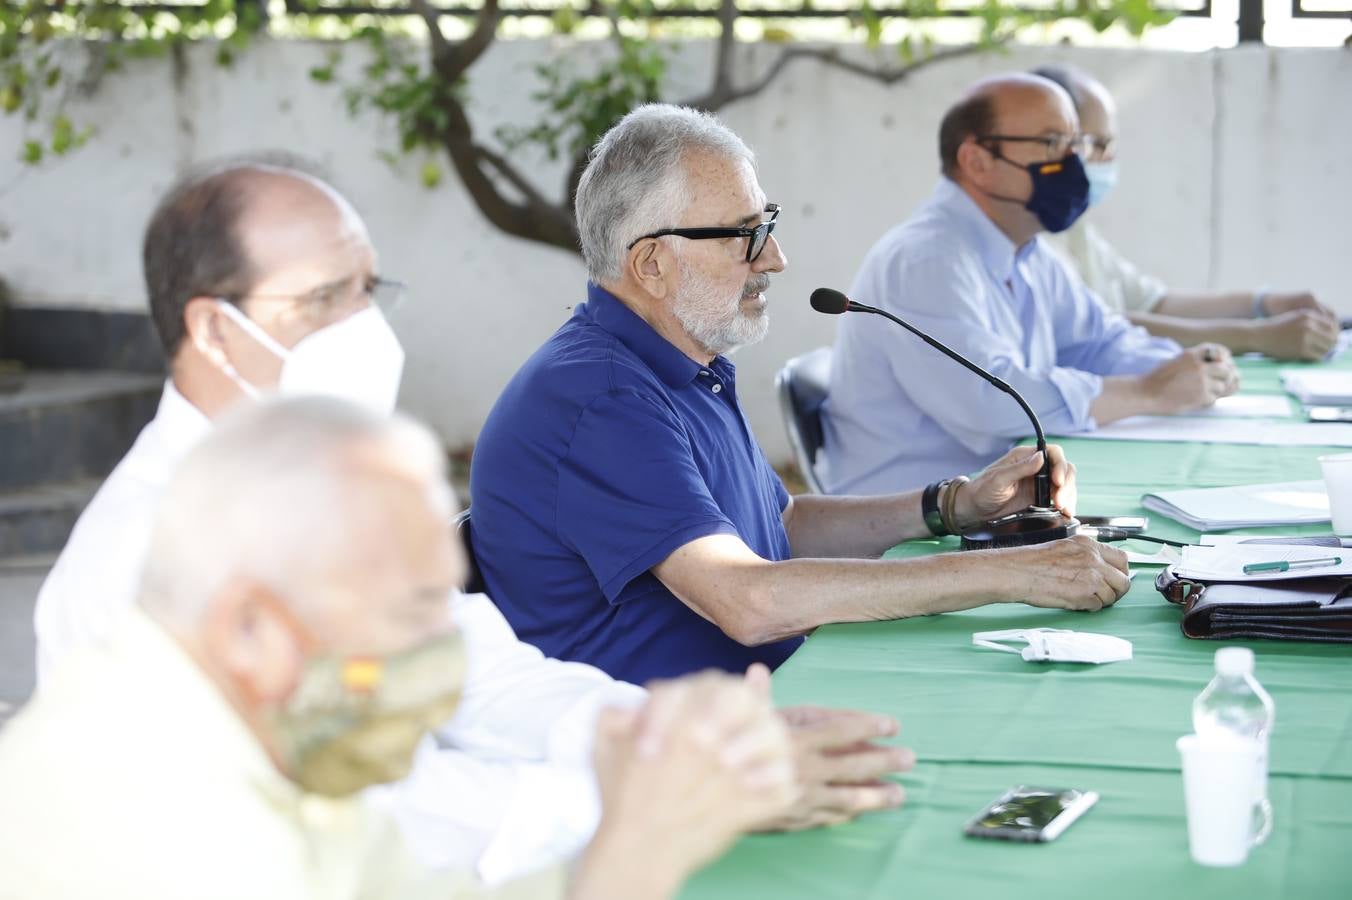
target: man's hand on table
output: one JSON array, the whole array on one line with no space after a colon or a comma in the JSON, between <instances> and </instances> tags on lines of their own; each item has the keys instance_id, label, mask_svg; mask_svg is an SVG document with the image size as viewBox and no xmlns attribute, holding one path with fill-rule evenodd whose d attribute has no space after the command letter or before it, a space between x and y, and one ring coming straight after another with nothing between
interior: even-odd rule
<instances>
[{"instance_id":1,"label":"man's hand on table","mask_svg":"<svg viewBox=\"0 0 1352 900\"><path fill-rule=\"evenodd\" d=\"M725 673L706 672L650 684L648 701L638 710L603 709L598 721L594 759L603 812L596 834L577 865L570 896L590 900L658 900L672 896L687 875L727 848L736 837L791 808L798 795L793 748L783 719L775 713L762 689Z\"/></svg>"},{"instance_id":2,"label":"man's hand on table","mask_svg":"<svg viewBox=\"0 0 1352 900\"><path fill-rule=\"evenodd\" d=\"M1269 318L1254 320L1250 326L1253 331L1254 345L1260 352L1277 359L1319 361L1337 344L1341 325L1335 315L1321 308L1298 307L1273 315Z\"/></svg>"},{"instance_id":3,"label":"man's hand on table","mask_svg":"<svg viewBox=\"0 0 1352 900\"><path fill-rule=\"evenodd\" d=\"M982 564L994 566L998 584L1007 585L1003 599L1039 607L1084 611L1094 611L1110 606L1127 593L1131 586L1126 555L1121 551L1082 535L1028 547L983 552Z\"/></svg>"},{"instance_id":4,"label":"man's hand on table","mask_svg":"<svg viewBox=\"0 0 1352 900\"><path fill-rule=\"evenodd\" d=\"M1186 349L1175 358L1159 366L1143 377L1147 394L1154 402L1156 412L1168 415L1211 406L1217 399L1234 394L1238 390L1240 378L1229 350L1220 344L1206 343Z\"/></svg>"},{"instance_id":5,"label":"man's hand on table","mask_svg":"<svg viewBox=\"0 0 1352 900\"><path fill-rule=\"evenodd\" d=\"M900 726L892 717L858 711L799 705L779 710L780 716L788 726L796 761L800 793L799 801L786 812L761 823L760 830L791 831L844 823L866 812L894 808L904 803L904 789L884 776L910 770L915 765L915 755L909 748L879 745L875 739L897 735ZM747 670L747 681L769 697L770 670L758 663Z\"/></svg>"}]
</instances>

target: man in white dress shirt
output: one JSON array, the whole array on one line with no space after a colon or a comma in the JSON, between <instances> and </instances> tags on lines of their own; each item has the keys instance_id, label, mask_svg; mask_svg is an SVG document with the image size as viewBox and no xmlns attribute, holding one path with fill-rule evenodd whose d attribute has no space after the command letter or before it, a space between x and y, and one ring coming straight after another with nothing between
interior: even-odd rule
<instances>
[{"instance_id":1,"label":"man in white dress shirt","mask_svg":"<svg viewBox=\"0 0 1352 900\"><path fill-rule=\"evenodd\" d=\"M1257 352L1279 359L1321 360L1336 343L1340 329L1336 314L1307 291L1281 292L1264 290L1221 292L1183 292L1136 268L1084 216L1065 231L1049 237L1049 244L1080 276L1088 287L1107 307L1158 336L1170 338L1186 346L1214 340L1236 353ZM1089 206L1094 207L1110 193L1118 181L1117 138L1117 112L1114 99L1103 84L1083 71L1070 66L1052 65L1037 68L1034 73L1059 84L1074 101L1082 132L1090 139L1084 166L1090 183Z\"/></svg>"},{"instance_id":2,"label":"man in white dress shirt","mask_svg":"<svg viewBox=\"0 0 1352 900\"><path fill-rule=\"evenodd\" d=\"M334 393L385 412L393 409L402 366L402 350L378 308L402 286L377 277L375 255L361 219L346 200L325 183L295 171L244 162L189 176L165 197L147 229L143 259L153 318L172 368L158 412L84 512L38 597L35 619L42 682L71 650L104 636L134 600L138 573L146 552L154 507L173 469L225 410L262 391ZM466 690L455 717L436 733L436 746L424 745L410 777L382 792L381 800L401 824L412 847L430 864L472 866L492 883L574 853L590 836L600 816L590 758L596 713L603 705L636 705L645 692L585 665L548 659L520 640L487 597L474 595L454 597L451 611L466 636L468 663ZM865 811L895 806L903 800L902 788L883 776L912 766L910 750L871 743L897 732L890 717L807 708L782 711L799 746L802 801L767 827L798 828L843 821Z\"/></svg>"},{"instance_id":3,"label":"man in white dress shirt","mask_svg":"<svg viewBox=\"0 0 1352 900\"><path fill-rule=\"evenodd\" d=\"M99 639L69 652L0 738L0 897L39 900L382 900L466 900L470 898L670 900L687 876L749 828L788 808L797 790L787 729L762 692L745 680L710 673L655 687L641 709L602 711L594 756L604 810L596 835L569 874L547 869L488 891L469 873L428 869L407 853L395 827L358 792L408 772L419 740L455 710L464 684L465 645L446 600L464 582L465 553L445 525L453 506L442 449L425 427L329 398L309 397L265 403L233 414L189 453L163 492L137 599Z\"/></svg>"}]
</instances>

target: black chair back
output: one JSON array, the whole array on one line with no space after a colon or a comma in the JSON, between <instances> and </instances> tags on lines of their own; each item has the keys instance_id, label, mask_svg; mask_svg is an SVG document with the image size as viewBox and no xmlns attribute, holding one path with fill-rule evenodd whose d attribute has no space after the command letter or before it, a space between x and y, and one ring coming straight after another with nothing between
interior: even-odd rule
<instances>
[{"instance_id":1,"label":"black chair back","mask_svg":"<svg viewBox=\"0 0 1352 900\"><path fill-rule=\"evenodd\" d=\"M469 571L464 589L464 593L486 593L486 587L475 554L471 526L471 510L467 508L452 519L453 527L462 540L466 553Z\"/></svg>"},{"instance_id":2,"label":"black chair back","mask_svg":"<svg viewBox=\"0 0 1352 900\"><path fill-rule=\"evenodd\" d=\"M809 488L815 493L825 493L813 466L824 441L821 419L821 407L828 395L832 348L822 347L791 359L776 376L776 386L787 434L799 469Z\"/></svg>"}]
</instances>

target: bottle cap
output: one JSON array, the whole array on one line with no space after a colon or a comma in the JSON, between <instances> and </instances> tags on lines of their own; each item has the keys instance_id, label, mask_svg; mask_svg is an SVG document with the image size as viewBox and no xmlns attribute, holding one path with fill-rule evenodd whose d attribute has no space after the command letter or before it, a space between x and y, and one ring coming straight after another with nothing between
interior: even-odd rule
<instances>
[{"instance_id":1,"label":"bottle cap","mask_svg":"<svg viewBox=\"0 0 1352 900\"><path fill-rule=\"evenodd\" d=\"M1245 647L1225 647L1216 651L1215 658L1215 669L1218 674L1226 676L1238 676L1252 674L1254 667L1254 655L1252 650Z\"/></svg>"}]
</instances>

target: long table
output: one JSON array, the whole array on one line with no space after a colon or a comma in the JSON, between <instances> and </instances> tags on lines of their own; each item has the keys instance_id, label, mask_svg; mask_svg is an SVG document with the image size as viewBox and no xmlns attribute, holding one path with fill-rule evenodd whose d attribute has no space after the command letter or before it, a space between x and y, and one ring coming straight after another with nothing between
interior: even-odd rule
<instances>
[{"instance_id":1,"label":"long table","mask_svg":"<svg viewBox=\"0 0 1352 900\"><path fill-rule=\"evenodd\" d=\"M1180 609L1165 602L1152 585L1157 568L1147 568L1115 607L1096 613L1067 613L1013 604L894 622L828 626L818 630L773 678L779 704L817 703L890 713L902 720L901 742L916 749L917 769L899 779L909 795L904 807L830 829L748 837L694 879L683 895L686 900L966 898L1133 898L1263 898L1352 898L1352 646L1270 641L1237 642L1256 651L1256 675L1276 701L1269 792L1275 815L1272 836L1238 869L1209 869L1193 864L1188 853L1181 775L1174 740L1191 729L1191 701L1211 678L1217 642L1186 639L1179 630ZM1079 471L1080 513L1141 515L1140 496L1152 490L1319 478L1318 448L1060 440ZM1099 804L1051 845L968 839L960 831L968 817L1015 784L1096 790ZM1055 626L1118 635L1134 643L1134 660L1100 666L1025 663L1019 656L974 648L973 631ZM1276 363L1242 360L1246 392L1280 392ZM903 544L888 555L904 557L957 549L952 538ZM1153 514L1149 533L1186 541L1198 533ZM1324 527L1255 530L1246 533L1328 533Z\"/></svg>"}]
</instances>

